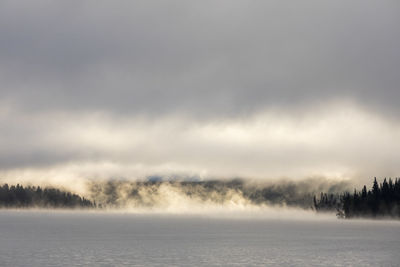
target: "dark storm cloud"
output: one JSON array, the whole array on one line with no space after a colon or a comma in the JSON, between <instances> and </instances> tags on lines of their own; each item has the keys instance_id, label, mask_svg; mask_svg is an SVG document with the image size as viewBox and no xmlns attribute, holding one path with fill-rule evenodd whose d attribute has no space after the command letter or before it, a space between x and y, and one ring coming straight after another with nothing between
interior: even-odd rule
<instances>
[{"instance_id":1,"label":"dark storm cloud","mask_svg":"<svg viewBox=\"0 0 400 267\"><path fill-rule=\"evenodd\" d=\"M271 108L304 108L310 105L339 100L350 100L378 111L398 114L400 54L397 49L400 45L400 7L396 1L224 1L200 1L196 2L178 1L159 2L139 1L132 2L114 1L61 2L45 1L8 1L0 3L0 99L20 109L35 111L101 111L135 114L158 114L183 111L187 114L209 116L231 116Z\"/></svg>"}]
</instances>

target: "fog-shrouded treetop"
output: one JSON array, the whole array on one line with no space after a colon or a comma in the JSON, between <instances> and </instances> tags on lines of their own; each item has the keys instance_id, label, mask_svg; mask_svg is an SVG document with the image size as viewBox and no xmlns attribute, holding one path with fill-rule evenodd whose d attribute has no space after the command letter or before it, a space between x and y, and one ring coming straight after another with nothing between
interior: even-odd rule
<instances>
[{"instance_id":1,"label":"fog-shrouded treetop","mask_svg":"<svg viewBox=\"0 0 400 267\"><path fill-rule=\"evenodd\" d=\"M26 1L1 1L0 7L0 179L9 182L62 183L72 187L79 185L82 178L96 179L113 177L142 178L150 175L209 178L221 178L266 179L320 177L358 181L359 177L384 176L396 177L400 172L400 119L400 74L400 4L396 1L343 1L165 1Z\"/></svg>"}]
</instances>

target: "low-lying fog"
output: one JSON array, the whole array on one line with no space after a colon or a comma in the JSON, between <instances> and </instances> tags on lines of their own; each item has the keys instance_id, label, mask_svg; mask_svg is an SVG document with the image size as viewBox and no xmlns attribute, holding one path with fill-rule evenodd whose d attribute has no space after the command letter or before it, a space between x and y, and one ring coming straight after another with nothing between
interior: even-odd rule
<instances>
[{"instance_id":1,"label":"low-lying fog","mask_svg":"<svg viewBox=\"0 0 400 267\"><path fill-rule=\"evenodd\" d=\"M258 180L254 181L236 179L232 180L165 180L158 178L152 178L144 181L133 181L120 179L97 181L87 180L78 192L69 189L72 187L66 184L58 186L47 185L24 185L25 189L12 188L13 184L1 186L0 194L0 204L10 207L42 207L46 208L59 207L71 208L76 207L96 207L105 210L122 210L134 212L198 213L225 213L236 212L259 213L292 213L296 210L310 211L314 208L313 198L322 192L332 194L352 190L351 184L346 181L335 181L324 179L311 179L296 181L263 182ZM78 194L91 202L84 205L71 201L68 195L69 192ZM54 188L64 190L54 192L42 191L48 188ZM7 200L11 198L16 200L12 202Z\"/></svg>"}]
</instances>

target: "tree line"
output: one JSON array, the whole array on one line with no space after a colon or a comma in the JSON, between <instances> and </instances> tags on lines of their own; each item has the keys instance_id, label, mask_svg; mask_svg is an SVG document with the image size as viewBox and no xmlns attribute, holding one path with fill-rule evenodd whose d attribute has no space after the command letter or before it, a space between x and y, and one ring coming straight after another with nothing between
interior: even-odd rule
<instances>
[{"instance_id":1,"label":"tree line","mask_svg":"<svg viewBox=\"0 0 400 267\"><path fill-rule=\"evenodd\" d=\"M321 193L319 199L314 195L314 207L316 211L320 212L337 210L337 217L347 218L366 217L378 218L383 217L400 218L400 179L396 178L393 182L392 178L387 179L385 178L382 183L378 183L376 178L374 178L373 184L371 189L367 190L367 187L364 185L360 192L355 189L353 193L346 192L341 194L331 194Z\"/></svg>"},{"instance_id":2,"label":"tree line","mask_svg":"<svg viewBox=\"0 0 400 267\"><path fill-rule=\"evenodd\" d=\"M45 188L30 186L25 187L19 184L10 186L5 184L0 187L0 207L7 208L29 208L33 207L44 208L91 208L96 207L96 203L84 198L79 195L53 188Z\"/></svg>"},{"instance_id":3,"label":"tree line","mask_svg":"<svg viewBox=\"0 0 400 267\"><path fill-rule=\"evenodd\" d=\"M168 182L168 185L180 190L185 195L206 201L212 201L216 203L221 203L232 200L236 193L256 205L278 205L282 203L307 209L312 206L318 212L327 212L336 211L339 218L373 217L375 218L384 217L400 218L400 179L384 179L382 183L378 183L375 177L371 189L367 190L365 185L360 191L356 190L352 193L347 192L341 193L321 193L318 197L312 194L297 192L305 185L285 184L278 186L247 186L241 181L219 182L215 181L199 182ZM39 186L23 186L18 184L10 186L6 184L0 186L0 208L88 208L117 207L122 204L118 202L120 198L118 194L119 187L124 188L129 191L127 197L130 202L134 201L139 207L156 205L158 197L161 194L158 189L165 182L142 182L114 184L115 182L104 186L96 185L98 189L92 191L92 199L101 200L99 206L95 202L73 193L54 188L43 188ZM149 202L149 198L155 200ZM162 196L159 201L163 200Z\"/></svg>"}]
</instances>

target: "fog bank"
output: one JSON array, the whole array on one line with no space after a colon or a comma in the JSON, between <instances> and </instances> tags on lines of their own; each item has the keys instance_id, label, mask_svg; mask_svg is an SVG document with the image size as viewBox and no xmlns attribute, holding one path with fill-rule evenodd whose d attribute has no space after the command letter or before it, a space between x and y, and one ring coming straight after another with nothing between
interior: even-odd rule
<instances>
[{"instance_id":1,"label":"fog bank","mask_svg":"<svg viewBox=\"0 0 400 267\"><path fill-rule=\"evenodd\" d=\"M312 179L295 182L291 181L274 183L269 182L263 183L259 181L250 182L237 179L232 180L188 181L148 181L134 182L119 180L100 182L89 182L88 187L88 193L90 197L103 207L111 210L118 209L137 211L159 211L177 213L205 212L234 211L260 211L266 209L279 209L296 208L313 210L313 196L321 192L338 193L351 189L348 182L336 182L325 180Z\"/></svg>"}]
</instances>

